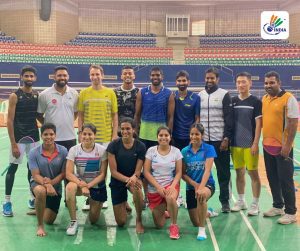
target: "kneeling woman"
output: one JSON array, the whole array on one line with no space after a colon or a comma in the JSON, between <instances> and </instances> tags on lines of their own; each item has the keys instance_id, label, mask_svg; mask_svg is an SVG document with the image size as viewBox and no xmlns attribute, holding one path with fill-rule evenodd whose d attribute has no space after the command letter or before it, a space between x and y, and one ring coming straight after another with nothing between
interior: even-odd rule
<instances>
[{"instance_id":1,"label":"kneeling woman","mask_svg":"<svg viewBox=\"0 0 300 251\"><path fill-rule=\"evenodd\" d=\"M207 144L202 141L202 137L204 133L203 124L197 123L190 128L190 140L191 144L182 150L183 160L183 179L186 183L186 200L190 218L194 226L199 226L197 238L199 240L205 240L207 237L205 231L205 221L207 213L207 202L214 193L215 189L215 183L211 171L215 156L217 156L213 146Z\"/></svg>"},{"instance_id":2,"label":"kneeling woman","mask_svg":"<svg viewBox=\"0 0 300 251\"><path fill-rule=\"evenodd\" d=\"M144 233L144 229L141 216L143 204L142 183L140 179L141 171L145 157L146 149L145 145L138 140L133 138L134 130L135 127L132 118L123 118L120 124L121 132L122 137L115 140L110 143L107 148L109 165L111 173L111 180L110 184L112 201L115 218L118 226L124 226L126 222L127 218L126 206L127 200L127 188L132 194L134 203L136 210L136 233Z\"/></svg>"},{"instance_id":3,"label":"kneeling woman","mask_svg":"<svg viewBox=\"0 0 300 251\"><path fill-rule=\"evenodd\" d=\"M182 155L179 149L170 145L171 137L171 133L169 127L161 126L157 131L158 146L154 146L148 149L144 166L144 176L149 182L147 195L149 202L149 207L152 211L153 220L157 228L162 228L166 222L165 215L165 211L168 210L171 220L171 224L169 229L170 239L179 239L179 229L177 225L177 221L178 207L176 202L179 191L179 184L182 172Z\"/></svg>"},{"instance_id":4,"label":"kneeling woman","mask_svg":"<svg viewBox=\"0 0 300 251\"><path fill-rule=\"evenodd\" d=\"M99 218L101 209L103 204L107 199L107 193L105 185L105 179L107 171L107 163L108 165L106 150L104 147L99 144L95 143L96 127L92 124L84 124L82 128L81 137L81 143L71 148L67 156L66 177L69 182L66 187L66 200L71 220L70 224L66 230L67 235L75 235L78 228L78 225L76 215L76 196L85 196L89 198L90 204L89 218L91 223L92 224L96 223ZM75 171L74 165L77 167Z\"/></svg>"}]
</instances>

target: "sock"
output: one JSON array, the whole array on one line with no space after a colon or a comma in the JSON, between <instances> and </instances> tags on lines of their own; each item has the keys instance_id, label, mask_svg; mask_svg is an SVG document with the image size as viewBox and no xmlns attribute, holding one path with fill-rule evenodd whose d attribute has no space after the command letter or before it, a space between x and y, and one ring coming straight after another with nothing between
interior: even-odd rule
<instances>
[{"instance_id":1,"label":"sock","mask_svg":"<svg viewBox=\"0 0 300 251\"><path fill-rule=\"evenodd\" d=\"M245 201L245 194L238 194L239 201Z\"/></svg>"},{"instance_id":2,"label":"sock","mask_svg":"<svg viewBox=\"0 0 300 251\"><path fill-rule=\"evenodd\" d=\"M254 204L258 204L259 200L259 198L257 198L253 197L253 202Z\"/></svg>"},{"instance_id":3,"label":"sock","mask_svg":"<svg viewBox=\"0 0 300 251\"><path fill-rule=\"evenodd\" d=\"M11 195L5 195L5 202L11 202Z\"/></svg>"},{"instance_id":4,"label":"sock","mask_svg":"<svg viewBox=\"0 0 300 251\"><path fill-rule=\"evenodd\" d=\"M206 232L205 231L205 227L199 227L198 230L197 240L203 240L207 239Z\"/></svg>"}]
</instances>

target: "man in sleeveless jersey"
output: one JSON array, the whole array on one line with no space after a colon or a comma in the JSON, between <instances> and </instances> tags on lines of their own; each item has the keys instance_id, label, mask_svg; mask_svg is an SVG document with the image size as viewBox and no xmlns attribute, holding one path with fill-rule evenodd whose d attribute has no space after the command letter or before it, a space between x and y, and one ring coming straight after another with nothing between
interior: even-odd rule
<instances>
[{"instance_id":1,"label":"man in sleeveless jersey","mask_svg":"<svg viewBox=\"0 0 300 251\"><path fill-rule=\"evenodd\" d=\"M204 140L207 143L214 146L217 156L214 160L217 169L217 173L220 190L220 194L219 199L222 205L222 212L226 213L230 212L229 196L230 176L230 159L229 142L232 136L233 122L233 114L231 98L227 91L218 87L219 79L219 71L215 68L208 68L205 73L205 83L206 81L205 89L199 93L200 99L200 105L201 109L200 114L200 121L203 125L205 129Z\"/></svg>"},{"instance_id":2,"label":"man in sleeveless jersey","mask_svg":"<svg viewBox=\"0 0 300 251\"><path fill-rule=\"evenodd\" d=\"M38 144L39 140L39 133L36 118L37 120L38 93L33 90L32 87L37 78L37 70L28 64L21 69L21 81L23 85L9 96L9 102L7 124L7 128L11 146L9 161L9 165L5 180L5 201L3 205L3 216L13 217L11 198L11 194L14 182L15 174L19 164L22 164L22 160L25 154L27 157L31 148ZM33 143L17 143L26 136L32 139ZM28 203L28 207L32 209L34 208L34 197L31 192L31 198ZM31 174L29 170L27 177L30 183Z\"/></svg>"}]
</instances>

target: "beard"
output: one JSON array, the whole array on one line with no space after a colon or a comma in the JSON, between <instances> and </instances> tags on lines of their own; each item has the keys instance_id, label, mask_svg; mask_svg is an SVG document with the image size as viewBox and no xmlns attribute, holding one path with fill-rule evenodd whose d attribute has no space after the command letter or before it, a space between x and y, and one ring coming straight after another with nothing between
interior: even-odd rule
<instances>
[{"instance_id":1,"label":"beard","mask_svg":"<svg viewBox=\"0 0 300 251\"><path fill-rule=\"evenodd\" d=\"M183 91L187 90L187 87L189 86L185 85L179 85L177 86L179 90L183 92Z\"/></svg>"},{"instance_id":2,"label":"beard","mask_svg":"<svg viewBox=\"0 0 300 251\"><path fill-rule=\"evenodd\" d=\"M23 81L24 85L24 86L28 87L32 87L33 86L33 82L31 81Z\"/></svg>"},{"instance_id":3,"label":"beard","mask_svg":"<svg viewBox=\"0 0 300 251\"><path fill-rule=\"evenodd\" d=\"M61 88L62 88L66 86L68 82L66 81L56 81L56 85Z\"/></svg>"}]
</instances>

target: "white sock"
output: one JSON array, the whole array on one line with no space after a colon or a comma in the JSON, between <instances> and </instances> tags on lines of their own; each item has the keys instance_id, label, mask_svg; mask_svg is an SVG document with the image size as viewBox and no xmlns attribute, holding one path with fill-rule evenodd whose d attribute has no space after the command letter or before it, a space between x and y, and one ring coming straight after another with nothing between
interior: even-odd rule
<instances>
[{"instance_id":1,"label":"white sock","mask_svg":"<svg viewBox=\"0 0 300 251\"><path fill-rule=\"evenodd\" d=\"M254 204L258 204L259 200L259 198L257 198L253 197L253 202Z\"/></svg>"},{"instance_id":2,"label":"white sock","mask_svg":"<svg viewBox=\"0 0 300 251\"><path fill-rule=\"evenodd\" d=\"M11 202L11 195L5 195L5 202Z\"/></svg>"},{"instance_id":3,"label":"white sock","mask_svg":"<svg viewBox=\"0 0 300 251\"><path fill-rule=\"evenodd\" d=\"M205 230L205 227L200 227L198 228L198 232L197 239L199 240L203 240L207 238Z\"/></svg>"},{"instance_id":4,"label":"white sock","mask_svg":"<svg viewBox=\"0 0 300 251\"><path fill-rule=\"evenodd\" d=\"M238 194L239 201L245 201L245 194Z\"/></svg>"}]
</instances>

